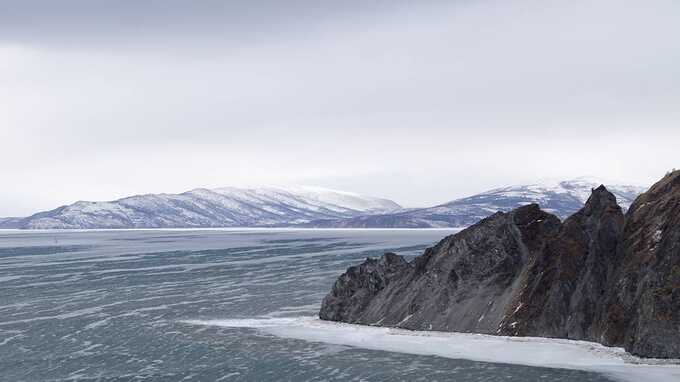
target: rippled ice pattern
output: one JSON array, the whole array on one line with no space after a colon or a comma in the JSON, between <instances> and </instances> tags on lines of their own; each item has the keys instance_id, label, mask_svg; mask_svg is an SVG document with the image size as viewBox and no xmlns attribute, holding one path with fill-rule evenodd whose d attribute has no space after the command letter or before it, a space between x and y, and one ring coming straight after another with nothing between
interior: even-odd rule
<instances>
[{"instance_id":1,"label":"rippled ice pattern","mask_svg":"<svg viewBox=\"0 0 680 382\"><path fill-rule=\"evenodd\" d=\"M73 232L0 231L0 380L5 381L309 381L543 381L606 381L601 375L578 371L536 368L366 350L273 337L253 329L187 325L182 320L308 316L316 314L321 300L341 271L369 256L378 256L389 250L413 257L449 232L434 230L201 230L189 231L95 231Z\"/></svg>"}]
</instances>

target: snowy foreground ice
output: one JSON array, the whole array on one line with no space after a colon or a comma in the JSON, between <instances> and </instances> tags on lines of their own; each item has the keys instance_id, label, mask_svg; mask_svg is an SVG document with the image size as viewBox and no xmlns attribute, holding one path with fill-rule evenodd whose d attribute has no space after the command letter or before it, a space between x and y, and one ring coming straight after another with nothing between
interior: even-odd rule
<instances>
[{"instance_id":1,"label":"snowy foreground ice","mask_svg":"<svg viewBox=\"0 0 680 382\"><path fill-rule=\"evenodd\" d=\"M620 348L612 348L590 342L540 338L525 338L456 333L411 331L399 329L374 327L328 322L312 317L298 317L296 318L270 318L214 320L202 321L196 320L182 321L187 324L256 329L278 337L349 346L372 350L377 350L420 355L431 355L456 359L530 366L582 370L602 373L616 380L635 382L680 382L680 365L672 364L667 361L642 359L632 356Z\"/></svg>"}]
</instances>

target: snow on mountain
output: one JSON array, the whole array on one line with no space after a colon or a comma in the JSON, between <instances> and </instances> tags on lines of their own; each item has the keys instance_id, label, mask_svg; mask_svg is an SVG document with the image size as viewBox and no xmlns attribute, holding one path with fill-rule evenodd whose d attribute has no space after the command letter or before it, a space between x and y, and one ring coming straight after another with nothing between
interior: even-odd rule
<instances>
[{"instance_id":1,"label":"snow on mountain","mask_svg":"<svg viewBox=\"0 0 680 382\"><path fill-rule=\"evenodd\" d=\"M23 218L13 217L8 217L4 218L0 218L0 229L13 229L18 228L22 219Z\"/></svg>"},{"instance_id":2,"label":"snow on mountain","mask_svg":"<svg viewBox=\"0 0 680 382\"><path fill-rule=\"evenodd\" d=\"M502 187L428 208L403 209L393 201L346 192L314 187L272 187L196 189L180 194L157 194L139 195L108 202L90 202L82 201L21 219L0 219L0 228L68 229L74 228L252 227L275 226L290 226L344 228L392 228L463 227L468 226L498 211L507 211L528 203L538 203L543 209L564 219L582 207L594 187L605 184L625 210L645 187L612 184L592 178L578 178L565 181L549 181L533 184Z\"/></svg>"},{"instance_id":3,"label":"snow on mountain","mask_svg":"<svg viewBox=\"0 0 680 382\"><path fill-rule=\"evenodd\" d=\"M40 229L107 228L221 227L282 226L307 222L320 219L337 219L375 213L386 213L399 210L400 206L391 200L363 196L342 191L308 187L284 188L240 188L229 187L210 190L201 188L178 194L157 194L139 195L108 202L95 202L81 201L49 211L39 213L20 220L17 226L21 228Z\"/></svg>"},{"instance_id":4,"label":"snow on mountain","mask_svg":"<svg viewBox=\"0 0 680 382\"><path fill-rule=\"evenodd\" d=\"M325 188L308 186L298 186L285 188L288 192L303 196L309 200L314 200L322 204L331 205L343 206L350 209L358 211L380 212L389 211L395 211L402 208L391 200L365 196L354 193L329 189Z\"/></svg>"},{"instance_id":5,"label":"snow on mountain","mask_svg":"<svg viewBox=\"0 0 680 382\"><path fill-rule=\"evenodd\" d=\"M526 204L537 203L546 211L554 214L563 219L569 216L582 207L593 189L604 183L617 198L618 202L625 210L645 188L639 186L608 184L593 178L584 177L571 180L512 186L494 189L472 196L459 199L434 207L404 210L394 213L352 217L347 219L315 221L306 224L306 226L317 227L373 228L382 227L418 228L437 227L463 227L468 226L498 211L508 211Z\"/></svg>"}]
</instances>

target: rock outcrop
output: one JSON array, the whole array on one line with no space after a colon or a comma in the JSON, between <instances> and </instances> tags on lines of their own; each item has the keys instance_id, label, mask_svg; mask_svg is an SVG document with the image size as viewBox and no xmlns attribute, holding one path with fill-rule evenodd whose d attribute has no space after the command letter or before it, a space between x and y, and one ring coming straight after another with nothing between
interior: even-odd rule
<instances>
[{"instance_id":1,"label":"rock outcrop","mask_svg":"<svg viewBox=\"0 0 680 382\"><path fill-rule=\"evenodd\" d=\"M507 213L499 212L456 234L448 237L409 262L395 254L387 254L378 260L368 259L363 264L352 267L340 277L322 303L320 318L327 320L419 330L436 330L519 336L540 336L595 341L608 345L623 346L632 353L643 357L680 358L680 171L669 174L635 201L625 216L614 195L603 186L595 188L583 208L562 222L555 216L543 211L535 204L526 205Z\"/></svg>"},{"instance_id":2,"label":"rock outcrop","mask_svg":"<svg viewBox=\"0 0 680 382\"><path fill-rule=\"evenodd\" d=\"M664 358L680 358L680 170L669 174L636 199L627 214L613 282L609 288L611 295L607 302L608 310L604 320L603 341L608 344L623 345L634 354Z\"/></svg>"}]
</instances>

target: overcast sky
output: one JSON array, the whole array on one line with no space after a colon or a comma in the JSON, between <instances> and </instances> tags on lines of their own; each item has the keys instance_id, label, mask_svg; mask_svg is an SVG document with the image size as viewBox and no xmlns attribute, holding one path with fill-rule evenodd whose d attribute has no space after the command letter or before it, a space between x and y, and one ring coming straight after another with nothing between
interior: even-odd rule
<instances>
[{"instance_id":1,"label":"overcast sky","mask_svg":"<svg viewBox=\"0 0 680 382\"><path fill-rule=\"evenodd\" d=\"M427 206L498 186L530 182L543 178L569 178L586 175L648 185L680 162L680 1L646 1L372 1L206 1L0 0L0 216L19 216L79 200L108 200L132 194L155 192L179 192L198 187L257 185L318 185L391 198L405 206Z\"/></svg>"}]
</instances>

